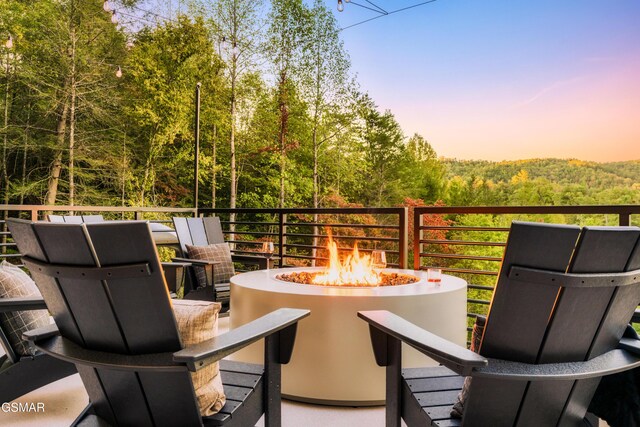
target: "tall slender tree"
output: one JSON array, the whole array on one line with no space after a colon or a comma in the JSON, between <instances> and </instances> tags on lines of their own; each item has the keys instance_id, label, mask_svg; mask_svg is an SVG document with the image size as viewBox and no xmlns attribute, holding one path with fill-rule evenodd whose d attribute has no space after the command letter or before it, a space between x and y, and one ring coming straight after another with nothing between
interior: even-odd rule
<instances>
[{"instance_id":1,"label":"tall slender tree","mask_svg":"<svg viewBox=\"0 0 640 427\"><path fill-rule=\"evenodd\" d=\"M280 177L279 194L279 207L285 207L286 154L288 146L290 109L301 65L302 53L310 34L310 14L308 9L301 0L272 0L269 18L268 40L265 49L270 58L276 82L276 98L278 117L278 139Z\"/></svg>"}]
</instances>

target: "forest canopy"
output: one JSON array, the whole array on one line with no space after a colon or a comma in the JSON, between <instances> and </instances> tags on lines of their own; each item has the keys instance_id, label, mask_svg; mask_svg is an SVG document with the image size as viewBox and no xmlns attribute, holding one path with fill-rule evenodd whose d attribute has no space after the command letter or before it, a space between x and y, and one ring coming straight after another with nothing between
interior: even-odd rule
<instances>
[{"instance_id":1,"label":"forest canopy","mask_svg":"<svg viewBox=\"0 0 640 427\"><path fill-rule=\"evenodd\" d=\"M372 97L358 83L330 7L333 3L320 0L192 0L179 11L167 10L165 2L126 0L4 0L0 5L0 58L2 165L0 192L4 203L147 206L193 206L194 90L201 83L200 207L392 206L442 202L449 205L556 204L593 204L640 203L640 163L634 162L601 164L568 160L536 160L516 162L453 161L439 158L425 135L406 135L391 111L381 111Z\"/></svg>"}]
</instances>

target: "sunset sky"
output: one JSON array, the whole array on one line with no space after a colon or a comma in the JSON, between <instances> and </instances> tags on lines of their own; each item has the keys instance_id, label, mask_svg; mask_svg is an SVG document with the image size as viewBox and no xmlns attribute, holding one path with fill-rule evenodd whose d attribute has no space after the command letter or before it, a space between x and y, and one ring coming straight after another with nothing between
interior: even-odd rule
<instances>
[{"instance_id":1,"label":"sunset sky","mask_svg":"<svg viewBox=\"0 0 640 427\"><path fill-rule=\"evenodd\" d=\"M601 161L640 160L640 0L539 0L535 2L476 0L438 0L428 4L345 29L341 33L362 89L370 93L381 109L391 109L408 136L416 132L428 139L440 156L468 159L500 160L551 157ZM379 15L348 2L343 13L335 12L341 28ZM420 3L424 0L370 0L388 11ZM374 7L365 0L354 0L360 5Z\"/></svg>"}]
</instances>

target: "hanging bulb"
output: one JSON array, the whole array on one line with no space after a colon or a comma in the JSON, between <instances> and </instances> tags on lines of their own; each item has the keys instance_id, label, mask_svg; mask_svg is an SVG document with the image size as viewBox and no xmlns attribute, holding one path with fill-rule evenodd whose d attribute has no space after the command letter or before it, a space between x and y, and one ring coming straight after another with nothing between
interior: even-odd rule
<instances>
[{"instance_id":1,"label":"hanging bulb","mask_svg":"<svg viewBox=\"0 0 640 427\"><path fill-rule=\"evenodd\" d=\"M340 13L341 12L344 10L344 5L342 0L338 0L337 9Z\"/></svg>"},{"instance_id":2,"label":"hanging bulb","mask_svg":"<svg viewBox=\"0 0 640 427\"><path fill-rule=\"evenodd\" d=\"M126 48L129 50L133 48L134 47L134 43L132 41L128 41L126 44Z\"/></svg>"},{"instance_id":3,"label":"hanging bulb","mask_svg":"<svg viewBox=\"0 0 640 427\"><path fill-rule=\"evenodd\" d=\"M223 35L220 41L220 44L222 49L226 49L227 47L227 43L225 35L224 37Z\"/></svg>"},{"instance_id":4,"label":"hanging bulb","mask_svg":"<svg viewBox=\"0 0 640 427\"><path fill-rule=\"evenodd\" d=\"M9 34L7 39L5 43L5 47L8 49L12 49L13 45L13 39L11 35L12 34Z\"/></svg>"},{"instance_id":5,"label":"hanging bulb","mask_svg":"<svg viewBox=\"0 0 640 427\"><path fill-rule=\"evenodd\" d=\"M352 1L350 0L344 0L345 3L349 3Z\"/></svg>"},{"instance_id":6,"label":"hanging bulb","mask_svg":"<svg viewBox=\"0 0 640 427\"><path fill-rule=\"evenodd\" d=\"M118 22L118 18L115 10L113 10L111 18L111 22L114 24L117 24Z\"/></svg>"},{"instance_id":7,"label":"hanging bulb","mask_svg":"<svg viewBox=\"0 0 640 427\"><path fill-rule=\"evenodd\" d=\"M108 0L104 0L103 5L103 7L104 11L109 12L111 11L111 8L109 4Z\"/></svg>"},{"instance_id":8,"label":"hanging bulb","mask_svg":"<svg viewBox=\"0 0 640 427\"><path fill-rule=\"evenodd\" d=\"M121 67L119 65L115 74L115 75L117 78L121 78L123 74L122 71Z\"/></svg>"},{"instance_id":9,"label":"hanging bulb","mask_svg":"<svg viewBox=\"0 0 640 427\"><path fill-rule=\"evenodd\" d=\"M238 56L240 52L238 47L236 43L234 42L232 51L233 55L237 57Z\"/></svg>"}]
</instances>

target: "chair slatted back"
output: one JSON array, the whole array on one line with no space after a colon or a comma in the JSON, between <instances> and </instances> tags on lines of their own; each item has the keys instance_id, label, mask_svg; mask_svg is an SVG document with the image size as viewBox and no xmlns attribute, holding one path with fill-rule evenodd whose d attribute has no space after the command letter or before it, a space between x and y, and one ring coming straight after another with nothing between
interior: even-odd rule
<instances>
[{"instance_id":1,"label":"chair slatted back","mask_svg":"<svg viewBox=\"0 0 640 427\"><path fill-rule=\"evenodd\" d=\"M82 222L87 223L104 222L104 218L103 215L98 214L96 215L82 215Z\"/></svg>"},{"instance_id":2,"label":"chair slatted back","mask_svg":"<svg viewBox=\"0 0 640 427\"><path fill-rule=\"evenodd\" d=\"M76 224L83 223L83 217L78 215L65 215L64 217L63 215L64 221L65 223Z\"/></svg>"},{"instance_id":3,"label":"chair slatted back","mask_svg":"<svg viewBox=\"0 0 640 427\"><path fill-rule=\"evenodd\" d=\"M186 245L201 246L205 246L210 244L223 243L225 242L219 217L190 218L174 217L173 222L180 245L182 253L186 256L187 252Z\"/></svg>"},{"instance_id":4,"label":"chair slatted back","mask_svg":"<svg viewBox=\"0 0 640 427\"><path fill-rule=\"evenodd\" d=\"M48 214L47 217L48 221L51 222L63 223L64 221L64 217L61 215Z\"/></svg>"},{"instance_id":5,"label":"chair slatted back","mask_svg":"<svg viewBox=\"0 0 640 427\"><path fill-rule=\"evenodd\" d=\"M150 274L140 277L103 280L53 277L32 269L31 273L36 281L54 318L62 336L87 349L123 354L139 354L173 352L182 348L166 285L148 224L144 222L110 222L81 224L31 223L24 221L11 221L9 227L23 255L47 264L86 267L104 267L148 264ZM97 414L106 421L115 425L197 425L201 423L190 375L187 370L176 372L125 371L79 365L78 369Z\"/></svg>"},{"instance_id":6,"label":"chair slatted back","mask_svg":"<svg viewBox=\"0 0 640 427\"><path fill-rule=\"evenodd\" d=\"M620 273L634 268L640 263L638 245L640 229L633 227L585 227L581 233L578 227L513 222L501 269L488 316L480 350L482 356L531 363L551 363L588 360L616 347L640 299L640 285L573 288L512 280L509 276L511 266L517 266L571 273ZM573 425L582 419L599 380L561 381L503 381L474 378L465 409L464 426L487 425L498 426L540 426Z\"/></svg>"}]
</instances>

